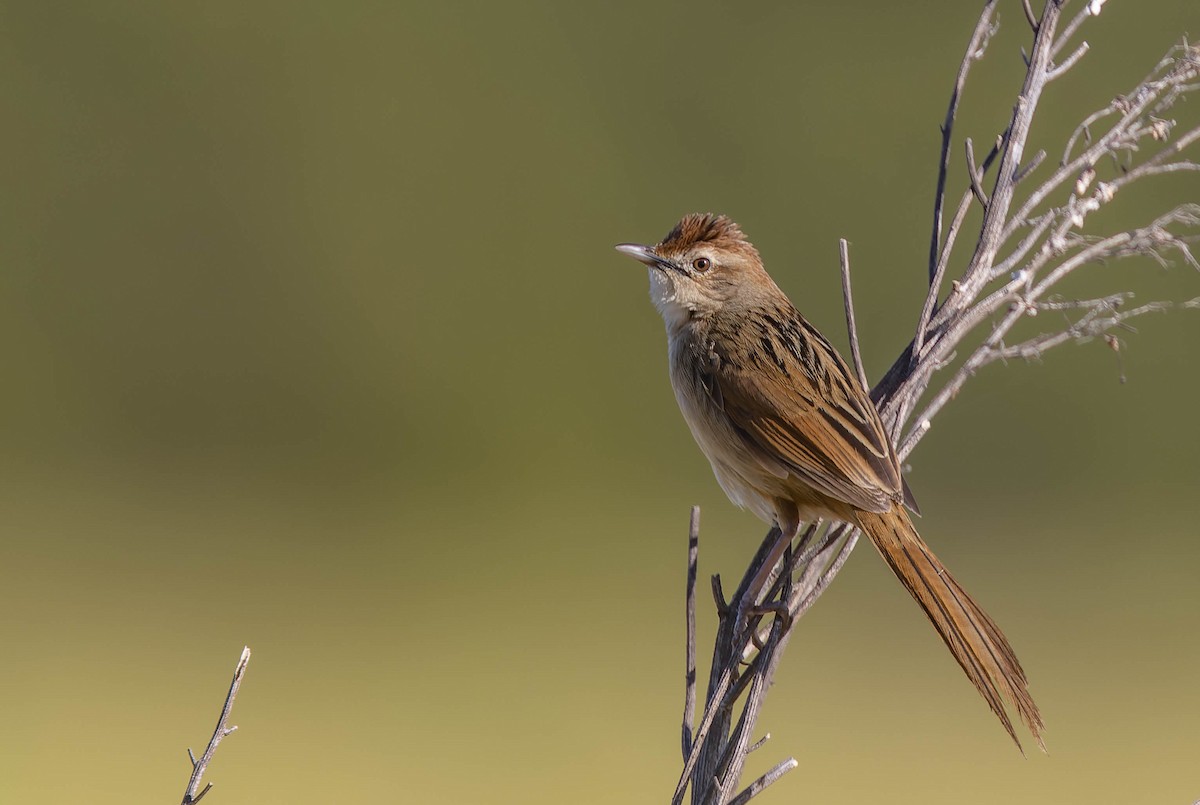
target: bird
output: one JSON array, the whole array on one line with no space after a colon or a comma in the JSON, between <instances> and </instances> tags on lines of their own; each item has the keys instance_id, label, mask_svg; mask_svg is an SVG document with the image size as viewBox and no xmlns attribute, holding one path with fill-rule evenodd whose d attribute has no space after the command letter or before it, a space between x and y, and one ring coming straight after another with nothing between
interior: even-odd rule
<instances>
[{"instance_id":1,"label":"bird","mask_svg":"<svg viewBox=\"0 0 1200 805\"><path fill-rule=\"evenodd\" d=\"M804 318L767 272L758 251L729 217L709 213L686 215L654 246L623 242L614 248L647 266L651 299L667 327L670 381L684 419L728 499L783 532L765 570L774 566L806 520L837 520L860 528L931 622L944 643L1019 749L1020 743L1004 703L1014 708L1042 750L1044 723L1016 654L998 625L958 583L917 532L908 510L917 506L902 473L898 456L869 394L828 340Z\"/></svg>"}]
</instances>

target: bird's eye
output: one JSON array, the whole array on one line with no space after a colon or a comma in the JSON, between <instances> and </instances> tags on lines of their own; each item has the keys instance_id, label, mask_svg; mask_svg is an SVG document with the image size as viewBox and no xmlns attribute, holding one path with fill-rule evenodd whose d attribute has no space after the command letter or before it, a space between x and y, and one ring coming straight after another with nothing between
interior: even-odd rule
<instances>
[{"instance_id":1,"label":"bird's eye","mask_svg":"<svg viewBox=\"0 0 1200 805\"><path fill-rule=\"evenodd\" d=\"M712 264L710 259L705 257L700 257L693 260L692 265L695 270L699 272L705 272L709 270Z\"/></svg>"}]
</instances>

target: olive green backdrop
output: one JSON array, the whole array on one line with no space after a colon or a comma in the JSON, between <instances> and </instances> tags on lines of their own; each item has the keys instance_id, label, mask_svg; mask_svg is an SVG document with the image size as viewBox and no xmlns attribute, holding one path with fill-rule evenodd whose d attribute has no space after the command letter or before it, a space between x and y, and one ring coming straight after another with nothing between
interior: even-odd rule
<instances>
[{"instance_id":1,"label":"olive green backdrop","mask_svg":"<svg viewBox=\"0 0 1200 805\"><path fill-rule=\"evenodd\" d=\"M744 225L782 286L837 345L845 345L836 263L837 237L850 238L867 372L877 378L909 337L921 299L938 134L949 86L977 12L978 3L265 3L38 2L0 7L3 156L0 201L0 533L0 802L177 802L189 772L184 749L204 746L242 644L255 650L229 738L210 769L211 803L451 802L590 803L664 802L676 778L682 686L682 591L688 506L704 506L702 573L737 572L764 529L725 500L679 417L666 378L663 327L647 301L644 270L611 250L616 241L656 241L683 212L722 210ZM1119 357L1101 344L1063 347L1038 364L989 367L940 418L912 462L926 536L1017 645L1047 722L1050 755L1021 758L881 561L861 549L794 639L761 724L774 735L751 772L793 753L801 764L763 802L1186 803L1200 797L1200 609L1196 311L1141 320ZM1114 1L1085 29L1093 51L1048 94L1036 137L1049 144L1084 113L1132 86L1181 33L1200 34L1195 0ZM1006 120L1028 33L1018 3L1003 2L1001 34L969 85L963 132L987 143ZM1135 289L1142 299L1200 297L1200 276L1185 266L1126 261L1089 269L1073 292ZM1200 191L1191 175L1147 181L1096 222L1131 227Z\"/></svg>"}]
</instances>

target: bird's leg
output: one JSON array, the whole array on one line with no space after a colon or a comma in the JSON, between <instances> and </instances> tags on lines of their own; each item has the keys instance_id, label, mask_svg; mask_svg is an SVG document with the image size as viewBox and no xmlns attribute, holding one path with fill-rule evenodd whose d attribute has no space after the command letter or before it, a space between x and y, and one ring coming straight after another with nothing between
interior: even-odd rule
<instances>
[{"instance_id":1,"label":"bird's leg","mask_svg":"<svg viewBox=\"0 0 1200 805\"><path fill-rule=\"evenodd\" d=\"M798 512L794 504L789 501L778 500L775 505L777 524L779 534L766 557L762 561L750 583L736 605L734 626L735 632L740 631L743 624L749 624L748 618L767 593L775 576L775 570L781 561L799 530L800 524Z\"/></svg>"}]
</instances>

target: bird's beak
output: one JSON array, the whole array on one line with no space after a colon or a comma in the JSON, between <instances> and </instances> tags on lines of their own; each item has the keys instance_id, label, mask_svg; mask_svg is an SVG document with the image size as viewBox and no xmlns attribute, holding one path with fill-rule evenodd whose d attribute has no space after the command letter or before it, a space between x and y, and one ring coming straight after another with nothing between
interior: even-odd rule
<instances>
[{"instance_id":1,"label":"bird's beak","mask_svg":"<svg viewBox=\"0 0 1200 805\"><path fill-rule=\"evenodd\" d=\"M630 243L623 243L615 246L616 250L635 259L649 267L654 267L671 270L678 271L678 267L673 262L657 255L651 247Z\"/></svg>"}]
</instances>

